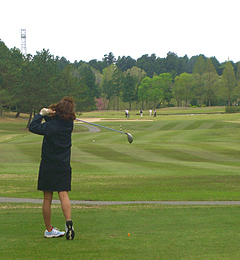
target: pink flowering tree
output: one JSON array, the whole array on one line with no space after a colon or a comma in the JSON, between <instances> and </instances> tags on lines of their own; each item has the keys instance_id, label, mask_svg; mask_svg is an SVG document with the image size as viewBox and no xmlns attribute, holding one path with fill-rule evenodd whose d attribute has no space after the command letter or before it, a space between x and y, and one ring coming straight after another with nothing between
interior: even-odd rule
<instances>
[{"instance_id":1,"label":"pink flowering tree","mask_svg":"<svg viewBox=\"0 0 240 260\"><path fill-rule=\"evenodd\" d=\"M103 110L107 109L109 100L108 100L104 97L100 97L96 99L95 98L97 109L99 110Z\"/></svg>"}]
</instances>

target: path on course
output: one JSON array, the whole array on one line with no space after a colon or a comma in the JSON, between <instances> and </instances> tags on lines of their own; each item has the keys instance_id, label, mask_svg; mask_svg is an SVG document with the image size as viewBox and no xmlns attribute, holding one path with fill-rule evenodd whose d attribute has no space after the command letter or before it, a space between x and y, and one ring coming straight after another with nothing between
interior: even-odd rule
<instances>
[{"instance_id":1,"label":"path on course","mask_svg":"<svg viewBox=\"0 0 240 260\"><path fill-rule=\"evenodd\" d=\"M77 204L98 205L108 205L139 204L157 204L176 205L240 205L240 201L89 201L77 200L73 200L72 199L71 204ZM0 197L0 203L33 203L37 204L43 202L43 199L36 199L16 198ZM60 200L53 200L52 203L55 204L60 204Z\"/></svg>"},{"instance_id":2,"label":"path on course","mask_svg":"<svg viewBox=\"0 0 240 260\"><path fill-rule=\"evenodd\" d=\"M84 125L84 127L88 128L89 131L87 133L99 132L100 130L98 127L89 125Z\"/></svg>"}]
</instances>

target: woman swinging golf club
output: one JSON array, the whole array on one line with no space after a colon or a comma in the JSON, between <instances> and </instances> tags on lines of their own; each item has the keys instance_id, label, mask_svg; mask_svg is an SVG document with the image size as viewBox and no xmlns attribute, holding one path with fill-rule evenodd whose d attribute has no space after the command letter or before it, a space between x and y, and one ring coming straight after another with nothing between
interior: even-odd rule
<instances>
[{"instance_id":1,"label":"woman swinging golf club","mask_svg":"<svg viewBox=\"0 0 240 260\"><path fill-rule=\"evenodd\" d=\"M74 100L70 97L65 97L56 104L50 105L48 109L44 107L33 119L29 127L29 131L40 135L44 135L42 146L42 151L38 182L38 190L43 190L44 198L42 208L43 216L46 228L44 235L45 238L59 237L63 236L65 233L60 231L52 226L51 219L51 205L54 191L57 191L60 199L62 208L66 221L65 229L66 229L66 239L71 240L73 239L75 235L71 218L71 206L68 193L71 189L71 168L70 164L71 146L71 136L73 128L73 121L76 118L74 110ZM46 119L44 123L42 123L42 118Z\"/></svg>"}]
</instances>

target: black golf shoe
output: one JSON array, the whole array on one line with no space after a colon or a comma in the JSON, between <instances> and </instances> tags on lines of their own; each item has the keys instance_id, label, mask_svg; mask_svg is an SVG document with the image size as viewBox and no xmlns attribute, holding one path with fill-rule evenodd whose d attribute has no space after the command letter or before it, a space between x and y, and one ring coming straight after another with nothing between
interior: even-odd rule
<instances>
[{"instance_id":1,"label":"black golf shoe","mask_svg":"<svg viewBox=\"0 0 240 260\"><path fill-rule=\"evenodd\" d=\"M66 228L66 239L69 240L73 240L75 235L74 228L73 229L73 224L72 220L68 220L67 222L66 220L65 230Z\"/></svg>"}]
</instances>

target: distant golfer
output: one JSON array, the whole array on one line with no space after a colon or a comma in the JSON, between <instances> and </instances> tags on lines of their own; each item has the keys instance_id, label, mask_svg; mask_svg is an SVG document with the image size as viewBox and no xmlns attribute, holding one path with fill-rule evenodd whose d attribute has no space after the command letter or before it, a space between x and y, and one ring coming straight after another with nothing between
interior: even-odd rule
<instances>
[{"instance_id":1,"label":"distant golfer","mask_svg":"<svg viewBox=\"0 0 240 260\"><path fill-rule=\"evenodd\" d=\"M156 113L157 113L156 109L154 109L154 117L156 117Z\"/></svg>"},{"instance_id":2,"label":"distant golfer","mask_svg":"<svg viewBox=\"0 0 240 260\"><path fill-rule=\"evenodd\" d=\"M61 232L56 228L52 226L51 219L51 205L54 191L57 191L66 221L65 227L66 231L66 239L70 240L74 239L75 233L73 227L73 223L71 219L71 206L68 193L71 189L71 178L72 170L70 165L71 145L71 136L73 129L73 121L76 118L74 110L74 100L70 97L65 97L56 104L50 105L48 109L46 108L41 109L40 113L34 117L29 127L29 131L40 135L44 135L42 146L42 150L38 181L38 190L43 191L44 197L42 208L43 216L46 228L44 235L45 238L59 237L64 236L65 232ZM45 119L44 123L41 122Z\"/></svg>"},{"instance_id":3,"label":"distant golfer","mask_svg":"<svg viewBox=\"0 0 240 260\"><path fill-rule=\"evenodd\" d=\"M125 109L125 117L127 118L128 117L128 113L129 113L128 109Z\"/></svg>"},{"instance_id":4,"label":"distant golfer","mask_svg":"<svg viewBox=\"0 0 240 260\"><path fill-rule=\"evenodd\" d=\"M138 111L140 112L140 117L142 118L143 115L143 111L142 110Z\"/></svg>"}]
</instances>

